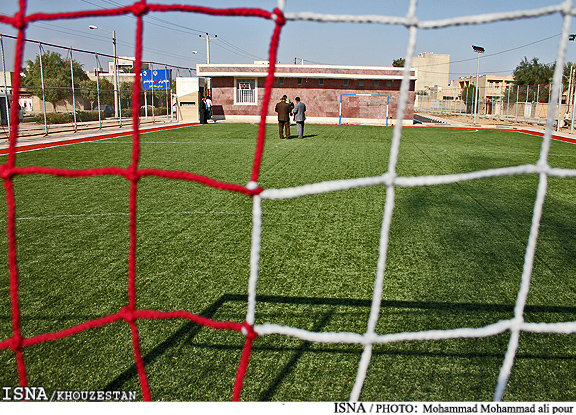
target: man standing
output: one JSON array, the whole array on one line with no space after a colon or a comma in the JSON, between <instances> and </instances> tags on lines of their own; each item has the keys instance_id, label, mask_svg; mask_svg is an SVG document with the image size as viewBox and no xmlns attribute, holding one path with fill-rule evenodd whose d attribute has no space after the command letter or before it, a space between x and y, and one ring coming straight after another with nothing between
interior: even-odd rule
<instances>
[{"instance_id":1,"label":"man standing","mask_svg":"<svg viewBox=\"0 0 576 415\"><path fill-rule=\"evenodd\" d=\"M212 101L210 96L207 96L205 101L206 109L206 119L208 120L212 118Z\"/></svg>"},{"instance_id":2,"label":"man standing","mask_svg":"<svg viewBox=\"0 0 576 415\"><path fill-rule=\"evenodd\" d=\"M199 104L199 112L200 124L207 124L207 115L206 98L204 97L203 96Z\"/></svg>"},{"instance_id":3,"label":"man standing","mask_svg":"<svg viewBox=\"0 0 576 415\"><path fill-rule=\"evenodd\" d=\"M306 109L306 105L300 101L300 97L295 97L296 103L293 110L294 118L295 123L296 121L297 128L298 138L304 138L304 122L306 118L305 115Z\"/></svg>"},{"instance_id":4,"label":"man standing","mask_svg":"<svg viewBox=\"0 0 576 415\"><path fill-rule=\"evenodd\" d=\"M276 104L275 110L278 114L279 135L280 139L284 139L284 131L288 140L290 137L290 118L292 107L286 101L288 96L283 95L280 102Z\"/></svg>"}]
</instances>

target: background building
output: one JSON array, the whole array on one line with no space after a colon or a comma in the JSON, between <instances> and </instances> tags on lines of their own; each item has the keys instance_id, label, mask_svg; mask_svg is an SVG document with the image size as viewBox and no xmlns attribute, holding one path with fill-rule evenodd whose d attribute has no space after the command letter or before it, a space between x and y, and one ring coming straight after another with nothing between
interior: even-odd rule
<instances>
[{"instance_id":1,"label":"background building","mask_svg":"<svg viewBox=\"0 0 576 415\"><path fill-rule=\"evenodd\" d=\"M449 85L450 55L446 54L435 54L431 52L425 52L413 57L412 62L412 66L416 71L416 76L417 76L415 88L416 92L425 91L433 87L444 87Z\"/></svg>"},{"instance_id":2,"label":"background building","mask_svg":"<svg viewBox=\"0 0 576 415\"><path fill-rule=\"evenodd\" d=\"M385 124L391 125L395 123L401 83L404 68L385 67L321 65L280 65L276 66L275 78L272 95L272 104L269 108L266 121L272 123L277 121L274 105L285 93L291 101L298 95L307 106L307 121L313 123L330 123ZM268 68L268 62L260 62L253 64L197 64L197 76L211 78L214 119L241 122L258 122ZM415 73L412 69L409 96L404 121L407 126L413 124ZM389 97L371 96L371 94L388 96Z\"/></svg>"}]
</instances>

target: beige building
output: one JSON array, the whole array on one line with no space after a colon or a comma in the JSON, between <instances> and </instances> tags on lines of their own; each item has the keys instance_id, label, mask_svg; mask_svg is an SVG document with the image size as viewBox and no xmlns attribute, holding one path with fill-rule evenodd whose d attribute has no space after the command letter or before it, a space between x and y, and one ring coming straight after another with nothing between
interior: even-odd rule
<instances>
[{"instance_id":1,"label":"beige building","mask_svg":"<svg viewBox=\"0 0 576 415\"><path fill-rule=\"evenodd\" d=\"M176 97L177 119L189 122L199 122L199 106L200 108L202 98L205 94L207 82L205 78L195 77L176 77Z\"/></svg>"},{"instance_id":2,"label":"beige building","mask_svg":"<svg viewBox=\"0 0 576 415\"><path fill-rule=\"evenodd\" d=\"M450 55L446 54L437 54L430 52L425 52L413 57L411 66L416 70L417 79L415 88L417 93L420 91L425 91L434 87L444 87L449 85Z\"/></svg>"},{"instance_id":3,"label":"beige building","mask_svg":"<svg viewBox=\"0 0 576 415\"><path fill-rule=\"evenodd\" d=\"M131 57L118 57L117 61L118 71L118 81L120 84L124 82L134 83L135 74L131 72L134 67L135 58ZM85 71L90 80L96 80L96 77L104 78L114 84L114 61L107 61L107 72L104 72L104 68L94 68L94 71ZM147 65L143 65L143 69L147 69Z\"/></svg>"},{"instance_id":4,"label":"beige building","mask_svg":"<svg viewBox=\"0 0 576 415\"><path fill-rule=\"evenodd\" d=\"M479 102L485 102L493 100L502 99L507 91L507 87L514 85L514 77L511 75L502 77L500 76L485 74L478 77L478 90ZM476 84L476 76L470 75L471 76L460 78L458 81L460 93L464 87Z\"/></svg>"}]
</instances>

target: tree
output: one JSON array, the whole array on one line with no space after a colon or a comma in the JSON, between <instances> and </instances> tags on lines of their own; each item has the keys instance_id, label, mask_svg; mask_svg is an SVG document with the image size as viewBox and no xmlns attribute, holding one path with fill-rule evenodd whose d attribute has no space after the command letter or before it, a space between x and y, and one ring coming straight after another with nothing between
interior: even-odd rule
<instances>
[{"instance_id":1,"label":"tree","mask_svg":"<svg viewBox=\"0 0 576 415\"><path fill-rule=\"evenodd\" d=\"M400 58L393 60L392 65L394 67L404 67L405 65L405 59L403 58Z\"/></svg>"},{"instance_id":2,"label":"tree","mask_svg":"<svg viewBox=\"0 0 576 415\"><path fill-rule=\"evenodd\" d=\"M554 69L554 64L546 64L540 63L538 58L535 57L529 62L525 56L518 66L514 69L513 74L516 85L528 85L549 84L552 80Z\"/></svg>"},{"instance_id":3,"label":"tree","mask_svg":"<svg viewBox=\"0 0 576 415\"><path fill-rule=\"evenodd\" d=\"M569 83L570 81L570 75L571 69L572 67L576 68L576 63L568 61L564 64L563 77L563 83Z\"/></svg>"},{"instance_id":4,"label":"tree","mask_svg":"<svg viewBox=\"0 0 576 415\"><path fill-rule=\"evenodd\" d=\"M121 108L131 108L132 106L132 96L134 84L134 82L121 82L119 88L119 95L121 103Z\"/></svg>"},{"instance_id":5,"label":"tree","mask_svg":"<svg viewBox=\"0 0 576 415\"><path fill-rule=\"evenodd\" d=\"M44 82L44 93L46 101L51 102L56 113L56 103L72 95L70 65L69 59L64 60L61 55L55 52L50 51L42 54L42 63ZM27 67L23 69L22 84L23 86L31 89L30 93L42 99L42 86L40 62L40 55L37 55L34 61L28 60ZM72 59L72 70L74 77L74 87L79 88L82 81L88 80L88 77L84 71L81 64Z\"/></svg>"},{"instance_id":6,"label":"tree","mask_svg":"<svg viewBox=\"0 0 576 415\"><path fill-rule=\"evenodd\" d=\"M113 84L105 78L100 78L98 83L94 80L84 80L80 82L80 94L90 102L90 108L94 108L94 104L99 101L101 105L113 105Z\"/></svg>"},{"instance_id":7,"label":"tree","mask_svg":"<svg viewBox=\"0 0 576 415\"><path fill-rule=\"evenodd\" d=\"M466 112L468 113L472 113L473 111L475 99L476 89L475 85L472 84L467 86L462 89L460 97L466 104L467 109Z\"/></svg>"}]
</instances>

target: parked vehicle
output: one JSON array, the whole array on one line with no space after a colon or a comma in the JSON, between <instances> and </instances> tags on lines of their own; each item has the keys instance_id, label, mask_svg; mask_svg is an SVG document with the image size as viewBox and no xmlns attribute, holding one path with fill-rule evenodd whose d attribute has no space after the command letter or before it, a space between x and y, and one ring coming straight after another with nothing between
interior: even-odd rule
<instances>
[{"instance_id":1,"label":"parked vehicle","mask_svg":"<svg viewBox=\"0 0 576 415\"><path fill-rule=\"evenodd\" d=\"M11 99L13 98L9 94L8 97L4 96L0 96L0 125L8 125L8 120L10 112ZM19 121L23 121L24 115L24 109L18 104ZM9 101L6 103L6 99Z\"/></svg>"},{"instance_id":2,"label":"parked vehicle","mask_svg":"<svg viewBox=\"0 0 576 415\"><path fill-rule=\"evenodd\" d=\"M114 115L114 107L111 105L99 105L101 106L96 105L93 110L102 112L103 114L107 116L111 116Z\"/></svg>"}]
</instances>

